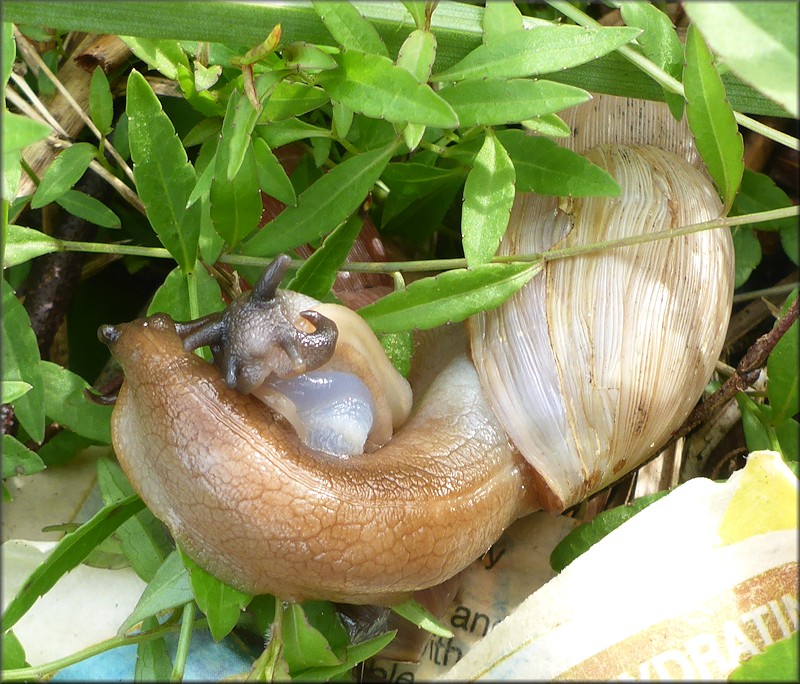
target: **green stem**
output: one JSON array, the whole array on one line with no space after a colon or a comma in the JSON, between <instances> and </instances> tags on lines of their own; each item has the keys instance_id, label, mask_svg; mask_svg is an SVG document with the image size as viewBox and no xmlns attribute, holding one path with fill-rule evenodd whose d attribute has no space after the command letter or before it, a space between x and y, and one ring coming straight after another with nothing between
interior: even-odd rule
<instances>
[{"instance_id":1,"label":"green stem","mask_svg":"<svg viewBox=\"0 0 800 684\"><path fill-rule=\"evenodd\" d=\"M701 231L800 216L800 205L739 216L727 217L658 232L552 250L546 252L493 257L492 263L512 263L556 260L616 248L635 245L692 234ZM438 271L468 267L464 258L386 262L347 262L341 266L340 271L375 273ZM79 251L99 253L126 254L159 258L172 258L166 249L102 243L59 241L60 251ZM272 257L257 257L233 254L224 254L219 257L220 262L238 266L265 266L272 262ZM298 268L306 262L301 259L293 259L292 268Z\"/></svg>"},{"instance_id":2,"label":"green stem","mask_svg":"<svg viewBox=\"0 0 800 684\"><path fill-rule=\"evenodd\" d=\"M625 44L616 50L623 56L667 90L674 93L686 97L682 83L663 70L645 56ZM741 113L734 111L737 123L759 134L794 150L800 150L800 140L782 132L774 129ZM603 26L573 5L563 0L545 0L550 5L580 26L595 28Z\"/></svg>"},{"instance_id":3,"label":"green stem","mask_svg":"<svg viewBox=\"0 0 800 684\"><path fill-rule=\"evenodd\" d=\"M733 296L733 303L752 300L775 295L789 294L798 287L798 282L777 285L772 287L743 293Z\"/></svg>"},{"instance_id":4,"label":"green stem","mask_svg":"<svg viewBox=\"0 0 800 684\"><path fill-rule=\"evenodd\" d=\"M163 636L168 633L178 631L179 625L169 625L144 633L131 636L118 636L88 647L70 655L41 665L1 671L2 681L24 681L36 678L41 678L89 658L125 645L136 644L149 641ZM203 618L196 621L191 625L193 630L207 625L207 619Z\"/></svg>"},{"instance_id":5,"label":"green stem","mask_svg":"<svg viewBox=\"0 0 800 684\"><path fill-rule=\"evenodd\" d=\"M193 600L184 605L175 660L170 678L172 682L184 680L183 678L194 626L195 604Z\"/></svg>"}]
</instances>

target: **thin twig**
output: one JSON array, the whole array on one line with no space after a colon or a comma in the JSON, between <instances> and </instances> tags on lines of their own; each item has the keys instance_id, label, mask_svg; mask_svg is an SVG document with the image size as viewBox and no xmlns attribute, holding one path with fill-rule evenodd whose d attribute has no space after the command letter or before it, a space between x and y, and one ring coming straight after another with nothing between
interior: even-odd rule
<instances>
[{"instance_id":1,"label":"thin twig","mask_svg":"<svg viewBox=\"0 0 800 684\"><path fill-rule=\"evenodd\" d=\"M686 434L698 425L714 416L720 409L738 393L750 386L758 379L761 368L778 342L797 319L800 308L800 300L795 300L786 312L769 332L758 338L741 359L735 371L719 389L701 404L696 407L682 425L672 436L672 441Z\"/></svg>"},{"instance_id":2,"label":"thin twig","mask_svg":"<svg viewBox=\"0 0 800 684\"><path fill-rule=\"evenodd\" d=\"M52 128L60 135L66 138L70 137L65 130L27 84L24 79L12 71L12 78L21 91L25 94L33 107L40 117L32 116L30 107L20 101L20 97L12 88L7 88L6 94L9 100L26 113L26 115L35 120L42 120Z\"/></svg>"}]
</instances>

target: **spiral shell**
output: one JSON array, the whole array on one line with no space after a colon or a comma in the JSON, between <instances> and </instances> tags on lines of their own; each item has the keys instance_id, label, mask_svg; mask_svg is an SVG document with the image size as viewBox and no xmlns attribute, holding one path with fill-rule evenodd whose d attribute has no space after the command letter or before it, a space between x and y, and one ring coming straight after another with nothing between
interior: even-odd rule
<instances>
[{"instance_id":1,"label":"spiral shell","mask_svg":"<svg viewBox=\"0 0 800 684\"><path fill-rule=\"evenodd\" d=\"M512 440L538 474L541 500L549 510L561 511L615 480L650 457L684 419L703 392L723 344L731 306L734 260L729 229L723 228L546 263L542 272L504 305L470 320L472 355L488 400ZM517 195L499 254L530 253L661 231L718 218L723 210L714 187L701 169L687 130L672 119L664 105L613 98L599 98L571 112L567 120L575 132L568 145L614 176L623 191L619 197L560 198L526 194ZM653 134L660 147L640 144Z\"/></svg>"}]
</instances>

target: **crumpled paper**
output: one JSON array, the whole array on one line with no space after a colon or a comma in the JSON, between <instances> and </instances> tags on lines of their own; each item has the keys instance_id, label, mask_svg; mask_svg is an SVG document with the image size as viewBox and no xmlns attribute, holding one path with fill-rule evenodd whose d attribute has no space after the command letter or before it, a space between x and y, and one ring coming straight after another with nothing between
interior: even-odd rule
<instances>
[{"instance_id":1,"label":"crumpled paper","mask_svg":"<svg viewBox=\"0 0 800 684\"><path fill-rule=\"evenodd\" d=\"M468 585L470 615L463 611L464 599L459 599L442 621L456 634L456 641L432 637L419 665L372 662L372 677L404 681L435 679L452 680L638 679L701 680L723 679L744 660L763 651L766 646L798 630L798 569L797 524L798 480L775 452L752 452L744 469L722 484L700 478L689 481L627 521L520 603L516 598L525 568L506 566L482 596ZM493 629L475 643L460 640L460 625L475 623L477 615L489 615ZM544 544L533 529L512 538L514 544Z\"/></svg>"}]
</instances>

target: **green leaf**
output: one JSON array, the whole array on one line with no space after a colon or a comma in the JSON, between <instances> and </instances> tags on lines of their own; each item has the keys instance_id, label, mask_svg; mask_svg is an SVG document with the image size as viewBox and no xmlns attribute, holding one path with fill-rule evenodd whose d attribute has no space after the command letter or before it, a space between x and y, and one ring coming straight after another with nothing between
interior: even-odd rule
<instances>
[{"instance_id":1,"label":"green leaf","mask_svg":"<svg viewBox=\"0 0 800 684\"><path fill-rule=\"evenodd\" d=\"M492 258L507 227L515 193L514 183L515 177L513 164L502 144L493 133L489 130L465 182L461 227L464 254L470 267L489 262Z\"/></svg>"},{"instance_id":2,"label":"green leaf","mask_svg":"<svg viewBox=\"0 0 800 684\"><path fill-rule=\"evenodd\" d=\"M212 222L217 233L233 248L257 228L263 208L259 185L259 176L256 166L256 160L252 144L247 149L237 176L231 180L226 179L226 157L218 151L215 160L215 168L209 195Z\"/></svg>"},{"instance_id":3,"label":"green leaf","mask_svg":"<svg viewBox=\"0 0 800 684\"><path fill-rule=\"evenodd\" d=\"M481 80L473 80L463 81L440 91L439 95L451 106L458 116L459 124L462 128L477 125L498 125L518 122L525 119L559 111L586 101L591 97L589 93L575 87L544 80L486 78Z\"/></svg>"},{"instance_id":4,"label":"green leaf","mask_svg":"<svg viewBox=\"0 0 800 684\"><path fill-rule=\"evenodd\" d=\"M402 4L408 11L414 21L417 29L424 29L426 21L426 2L422 1L408 0L403 0Z\"/></svg>"},{"instance_id":5,"label":"green leaf","mask_svg":"<svg viewBox=\"0 0 800 684\"><path fill-rule=\"evenodd\" d=\"M121 228L121 223L116 214L97 199L77 190L69 190L56 199L56 203L71 214L99 226L107 228Z\"/></svg>"},{"instance_id":6,"label":"green leaf","mask_svg":"<svg viewBox=\"0 0 800 684\"><path fill-rule=\"evenodd\" d=\"M57 240L37 230L18 225L10 224L6 236L3 269L8 268L28 261L36 257L46 254L59 251L59 244Z\"/></svg>"},{"instance_id":7,"label":"green leaf","mask_svg":"<svg viewBox=\"0 0 800 684\"><path fill-rule=\"evenodd\" d=\"M2 667L3 671L7 671L24 667L28 665L25 654L24 648L12 630L8 630L3 632L2 653Z\"/></svg>"},{"instance_id":8,"label":"green leaf","mask_svg":"<svg viewBox=\"0 0 800 684\"><path fill-rule=\"evenodd\" d=\"M534 192L545 195L582 197L587 196L618 196L620 192L619 186L611 175L582 156L560 146L550 140L537 136L530 136L519 130L506 130L498 132L497 136L509 153L516 172L516 188L518 192Z\"/></svg>"},{"instance_id":9,"label":"green leaf","mask_svg":"<svg viewBox=\"0 0 800 684\"><path fill-rule=\"evenodd\" d=\"M694 26L690 24L686 41L686 63L683 80L687 106L687 119L698 150L710 174L718 188L724 204L723 215L730 208L743 176L743 142L731 107L727 101L724 87L701 35Z\"/></svg>"},{"instance_id":10,"label":"green leaf","mask_svg":"<svg viewBox=\"0 0 800 684\"><path fill-rule=\"evenodd\" d=\"M223 309L224 305L218 283L204 268L198 268L192 275L188 276L176 268L170 272L153 297L147 311L147 316L159 312L168 313L175 321L186 321L198 316L202 316ZM196 313L191 310L189 294L190 285L189 278L195 278L199 309Z\"/></svg>"},{"instance_id":11,"label":"green leaf","mask_svg":"<svg viewBox=\"0 0 800 684\"><path fill-rule=\"evenodd\" d=\"M732 229L732 235L735 258L735 277L734 286L737 288L744 284L749 278L753 270L761 263L762 253L760 242L752 230L745 226L738 226Z\"/></svg>"},{"instance_id":12,"label":"green leaf","mask_svg":"<svg viewBox=\"0 0 800 684\"><path fill-rule=\"evenodd\" d=\"M253 140L253 151L261 190L266 194L271 196L290 206L295 206L297 202L296 193L284 168L263 139L257 136Z\"/></svg>"},{"instance_id":13,"label":"green leaf","mask_svg":"<svg viewBox=\"0 0 800 684\"><path fill-rule=\"evenodd\" d=\"M5 100L5 91L7 83L13 71L13 66L16 56L16 45L13 33L13 24L7 20L2 23L2 40L0 48L0 68L1 72L0 77L2 84L2 95Z\"/></svg>"},{"instance_id":14,"label":"green leaf","mask_svg":"<svg viewBox=\"0 0 800 684\"><path fill-rule=\"evenodd\" d=\"M388 57L389 53L386 47L375 28L366 20L350 2L340 1L335 2L314 0L312 4L323 23L335 40L346 50L352 50Z\"/></svg>"},{"instance_id":15,"label":"green leaf","mask_svg":"<svg viewBox=\"0 0 800 684\"><path fill-rule=\"evenodd\" d=\"M59 465L65 463L87 447L98 443L97 442L81 436L67 429L62 429L39 448L37 453L47 466Z\"/></svg>"},{"instance_id":16,"label":"green leaf","mask_svg":"<svg viewBox=\"0 0 800 684\"><path fill-rule=\"evenodd\" d=\"M113 100L108 80L105 73L102 68L98 66L94 71L90 83L89 104L89 108L91 119L102 135L106 136L111 132L111 128L113 117Z\"/></svg>"},{"instance_id":17,"label":"green leaf","mask_svg":"<svg viewBox=\"0 0 800 684\"><path fill-rule=\"evenodd\" d=\"M332 109L333 129L339 138L345 138L349 132L354 116L354 112L349 108L335 100L332 104Z\"/></svg>"},{"instance_id":18,"label":"green leaf","mask_svg":"<svg viewBox=\"0 0 800 684\"><path fill-rule=\"evenodd\" d=\"M173 665L164 636L137 643L137 654L134 675L134 681L138 682L163 681L169 681L172 671ZM153 630L161 626L156 617L151 617L144 620L142 626L142 632Z\"/></svg>"},{"instance_id":19,"label":"green leaf","mask_svg":"<svg viewBox=\"0 0 800 684\"><path fill-rule=\"evenodd\" d=\"M315 682L335 681L334 678L350 671L356 665L371 658L381 652L396 636L396 630L394 630L351 646L347 647L345 657L340 664L326 667L313 667L305 670L299 675L304 681Z\"/></svg>"},{"instance_id":20,"label":"green leaf","mask_svg":"<svg viewBox=\"0 0 800 684\"><path fill-rule=\"evenodd\" d=\"M445 169L425 164L412 162L390 163L380 179L389 187L390 191L383 208L382 221L384 225L391 219L417 200L421 198L436 192L449 181L463 179L465 172L460 168Z\"/></svg>"},{"instance_id":21,"label":"green leaf","mask_svg":"<svg viewBox=\"0 0 800 684\"><path fill-rule=\"evenodd\" d=\"M554 137L569 137L571 134L571 129L560 117L555 114L548 114L525 120L520 122L524 128L538 133L542 135Z\"/></svg>"},{"instance_id":22,"label":"green leaf","mask_svg":"<svg viewBox=\"0 0 800 684\"><path fill-rule=\"evenodd\" d=\"M750 452L760 450L773 448L773 444L770 438L769 428L770 418L770 407L757 404L745 394L741 392L735 395L742 415L742 422L747 446Z\"/></svg>"},{"instance_id":23,"label":"green leaf","mask_svg":"<svg viewBox=\"0 0 800 684\"><path fill-rule=\"evenodd\" d=\"M282 50L282 55L284 63L287 67L296 71L313 72L317 72L323 70L335 69L338 65L331 55L313 45L303 42L296 42L286 46Z\"/></svg>"},{"instance_id":24,"label":"green leaf","mask_svg":"<svg viewBox=\"0 0 800 684\"><path fill-rule=\"evenodd\" d=\"M160 103L145 79L134 69L128 78L127 95L127 111L131 152L137 189L146 208L147 216L163 244L185 272L194 268L198 250L199 226L199 207L196 203L187 211L187 201L197 181L194 170L168 116L163 111Z\"/></svg>"},{"instance_id":25,"label":"green leaf","mask_svg":"<svg viewBox=\"0 0 800 684\"><path fill-rule=\"evenodd\" d=\"M288 289L300 292L316 299L321 299L329 293L338 274L338 270L345 261L363 225L363 219L357 215L351 217L336 228L326 237L321 245L306 261L298 270L287 286Z\"/></svg>"},{"instance_id":26,"label":"green leaf","mask_svg":"<svg viewBox=\"0 0 800 684\"><path fill-rule=\"evenodd\" d=\"M214 116L202 119L186 134L183 140L184 147L188 148L205 142L213 136L218 136L221 130L223 118Z\"/></svg>"},{"instance_id":27,"label":"green leaf","mask_svg":"<svg viewBox=\"0 0 800 684\"><path fill-rule=\"evenodd\" d=\"M800 665L798 661L798 653L800 649L800 636L795 631L791 636L766 646L763 652L749 658L740 664L729 676L729 681L736 682L781 682L798 681L800 677Z\"/></svg>"},{"instance_id":28,"label":"green leaf","mask_svg":"<svg viewBox=\"0 0 800 684\"><path fill-rule=\"evenodd\" d=\"M2 404L12 403L32 389L31 385L25 382L9 380L2 380Z\"/></svg>"},{"instance_id":29,"label":"green leaf","mask_svg":"<svg viewBox=\"0 0 800 684\"><path fill-rule=\"evenodd\" d=\"M291 673L295 675L312 666L330 666L340 664L341 659L334 654L327 640L319 631L310 624L302 608L299 604L292 603L285 607L283 629L283 655L289 665Z\"/></svg>"},{"instance_id":30,"label":"green leaf","mask_svg":"<svg viewBox=\"0 0 800 684\"><path fill-rule=\"evenodd\" d=\"M237 623L242 611L249 603L252 597L225 584L199 566L179 548L182 561L187 570L194 597L199 607L207 617L209 628L215 641L219 641L230 633Z\"/></svg>"},{"instance_id":31,"label":"green leaf","mask_svg":"<svg viewBox=\"0 0 800 684\"><path fill-rule=\"evenodd\" d=\"M273 122L266 124L258 124L255 129L255 133L264 139L270 148L274 149L302 139L318 137L330 137L331 134L329 130L305 122L295 118Z\"/></svg>"},{"instance_id":32,"label":"green leaf","mask_svg":"<svg viewBox=\"0 0 800 684\"><path fill-rule=\"evenodd\" d=\"M397 291L371 304L359 309L359 313L376 332L400 332L412 329L429 329L450 322L459 322L478 312L498 306L542 270L539 262L530 264L486 264L470 269L460 269L444 272L438 276L425 278L411 283L406 289Z\"/></svg>"},{"instance_id":33,"label":"green leaf","mask_svg":"<svg viewBox=\"0 0 800 684\"><path fill-rule=\"evenodd\" d=\"M223 180L231 181L238 174L251 140L251 135L261 112L254 107L249 98L244 93L237 91L230 98L224 120L218 150L218 158L223 157L227 159L227 163ZM277 82L281 77L281 72L268 72L256 78L255 83L256 96L261 104L268 97Z\"/></svg>"},{"instance_id":34,"label":"green leaf","mask_svg":"<svg viewBox=\"0 0 800 684\"><path fill-rule=\"evenodd\" d=\"M800 423L794 419L790 419L780 424L775 426L775 432L781 448L782 455L785 461L790 462L796 462L800 461Z\"/></svg>"},{"instance_id":35,"label":"green leaf","mask_svg":"<svg viewBox=\"0 0 800 684\"><path fill-rule=\"evenodd\" d=\"M501 40L488 42L476 48L455 65L433 76L434 81L461 81L466 79L527 77L560 71L598 58L628 43L640 34L639 29L624 27L607 27L592 29L566 25L560 26L544 25L527 30L504 33Z\"/></svg>"},{"instance_id":36,"label":"green leaf","mask_svg":"<svg viewBox=\"0 0 800 684\"><path fill-rule=\"evenodd\" d=\"M39 455L29 449L11 435L7 434L2 434L3 440L2 477L5 479L17 475L30 475L41 471L46 467Z\"/></svg>"},{"instance_id":37,"label":"green leaf","mask_svg":"<svg viewBox=\"0 0 800 684\"><path fill-rule=\"evenodd\" d=\"M9 629L27 612L37 599L51 589L60 578L83 561L96 546L110 535L126 520L144 508L144 504L138 496L132 496L110 506L106 506L75 531L65 535L45 561L32 573L6 608L2 618L4 629Z\"/></svg>"},{"instance_id":38,"label":"green leaf","mask_svg":"<svg viewBox=\"0 0 800 684\"><path fill-rule=\"evenodd\" d=\"M504 40L507 34L519 34L523 29L523 21L521 13L513 2L487 2L484 10L483 21L483 43L487 44Z\"/></svg>"},{"instance_id":39,"label":"green leaf","mask_svg":"<svg viewBox=\"0 0 800 684\"><path fill-rule=\"evenodd\" d=\"M395 150L396 146L394 142L387 146L351 157L320 178L301 194L296 207L289 207L244 244L243 253L256 256L273 256L307 242L312 242L328 232L341 223L359 207L377 181Z\"/></svg>"},{"instance_id":40,"label":"green leaf","mask_svg":"<svg viewBox=\"0 0 800 684\"><path fill-rule=\"evenodd\" d=\"M740 189L732 205L729 215L738 216L792 206L792 202L785 192L776 185L773 180L764 174L745 168ZM784 219L776 219L746 225L753 229L769 231L790 230L797 232L797 218L786 218Z\"/></svg>"},{"instance_id":41,"label":"green leaf","mask_svg":"<svg viewBox=\"0 0 800 684\"><path fill-rule=\"evenodd\" d=\"M188 69L189 65L188 58L177 40L169 40L163 39L153 40L146 38L119 35L119 38L130 48L133 53L152 68L156 69L169 79L178 80L178 65L182 65Z\"/></svg>"},{"instance_id":42,"label":"green leaf","mask_svg":"<svg viewBox=\"0 0 800 684\"><path fill-rule=\"evenodd\" d=\"M9 160L15 164L22 149L50 135L52 131L49 126L20 115L5 111L3 115L3 125L2 150L4 165L8 165Z\"/></svg>"},{"instance_id":43,"label":"green leaf","mask_svg":"<svg viewBox=\"0 0 800 684\"><path fill-rule=\"evenodd\" d=\"M628 26L642 29L643 33L637 37L637 41L648 58L674 78L680 81L684 56L681 42L669 17L648 2L621 2L619 6L622 18ZM684 102L682 97L664 89L665 99L674 117L678 120L682 118Z\"/></svg>"},{"instance_id":44,"label":"green leaf","mask_svg":"<svg viewBox=\"0 0 800 684\"><path fill-rule=\"evenodd\" d=\"M797 320L789 328L775 346L769 356L767 365L769 402L772 409L771 424L776 426L791 418L800 411L800 399L798 395L798 377L800 373L799 351L800 327Z\"/></svg>"},{"instance_id":45,"label":"green leaf","mask_svg":"<svg viewBox=\"0 0 800 684\"><path fill-rule=\"evenodd\" d=\"M800 232L797 225L782 228L780 232L781 242L783 249L786 254L796 266L800 266Z\"/></svg>"},{"instance_id":46,"label":"green leaf","mask_svg":"<svg viewBox=\"0 0 800 684\"><path fill-rule=\"evenodd\" d=\"M412 599L408 600L398 605L392 606L392 611L396 613L418 627L427 631L434 635L446 638L453 638L453 633L431 614L426 608L416 601Z\"/></svg>"},{"instance_id":47,"label":"green leaf","mask_svg":"<svg viewBox=\"0 0 800 684\"><path fill-rule=\"evenodd\" d=\"M97 153L97 148L89 143L76 143L65 149L54 159L41 181L31 200L31 208L36 209L51 203L72 188L85 172Z\"/></svg>"},{"instance_id":48,"label":"green leaf","mask_svg":"<svg viewBox=\"0 0 800 684\"><path fill-rule=\"evenodd\" d=\"M99 405L88 400L82 391L89 388L89 384L81 377L58 365L47 361L41 361L40 365L45 391L45 413L52 420L67 427L77 434L102 443L111 443L110 419L112 406Z\"/></svg>"},{"instance_id":49,"label":"green leaf","mask_svg":"<svg viewBox=\"0 0 800 684\"><path fill-rule=\"evenodd\" d=\"M171 553L164 561L144 591L132 613L123 623L118 630L118 634L124 634L141 621L149 617L154 616L163 611L182 606L193 600L193 596L188 573L184 566L177 549Z\"/></svg>"},{"instance_id":50,"label":"green leaf","mask_svg":"<svg viewBox=\"0 0 800 684\"><path fill-rule=\"evenodd\" d=\"M26 382L33 388L14 403L15 414L21 426L36 443L41 443L44 437L45 427L44 394L40 364L40 357L37 342L27 313L8 282L3 279L3 333L2 356L3 379Z\"/></svg>"},{"instance_id":51,"label":"green leaf","mask_svg":"<svg viewBox=\"0 0 800 684\"><path fill-rule=\"evenodd\" d=\"M781 105L794 116L798 117L798 5L794 2L772 2L752 3L730 2L688 2L683 4L691 20L723 63L744 80Z\"/></svg>"},{"instance_id":52,"label":"green leaf","mask_svg":"<svg viewBox=\"0 0 800 684\"><path fill-rule=\"evenodd\" d=\"M265 105L263 115L266 120L273 121L298 116L318 108L327 103L330 98L321 88L310 86L304 83L298 82L281 81L276 86Z\"/></svg>"},{"instance_id":53,"label":"green leaf","mask_svg":"<svg viewBox=\"0 0 800 684\"><path fill-rule=\"evenodd\" d=\"M441 128L455 128L458 124L458 119L449 105L427 85L418 83L416 79L407 69L394 65L388 57L356 52L347 52L336 57L339 69L320 73L318 82L334 100L342 103L352 110L373 118L385 119L397 123L411 122Z\"/></svg>"},{"instance_id":54,"label":"green leaf","mask_svg":"<svg viewBox=\"0 0 800 684\"><path fill-rule=\"evenodd\" d=\"M432 32L421 30L416 30L411 32L401 47L397 59L397 66L406 69L414 76L418 83L426 83L430 76L436 53L436 38Z\"/></svg>"},{"instance_id":55,"label":"green leaf","mask_svg":"<svg viewBox=\"0 0 800 684\"><path fill-rule=\"evenodd\" d=\"M121 548L133 568L144 581L150 582L170 551L170 543L162 525L149 510L145 509L121 525L115 533L120 542ZM98 483L104 504L109 505L135 493L127 478L118 464L105 457L100 457L97 464Z\"/></svg>"},{"instance_id":56,"label":"green leaf","mask_svg":"<svg viewBox=\"0 0 800 684\"><path fill-rule=\"evenodd\" d=\"M579 526L569 533L553 550L550 557L550 566L556 573L560 572L579 556L636 514L668 493L667 491L660 491L649 495L641 497L629 504L601 512L590 522Z\"/></svg>"}]
</instances>

